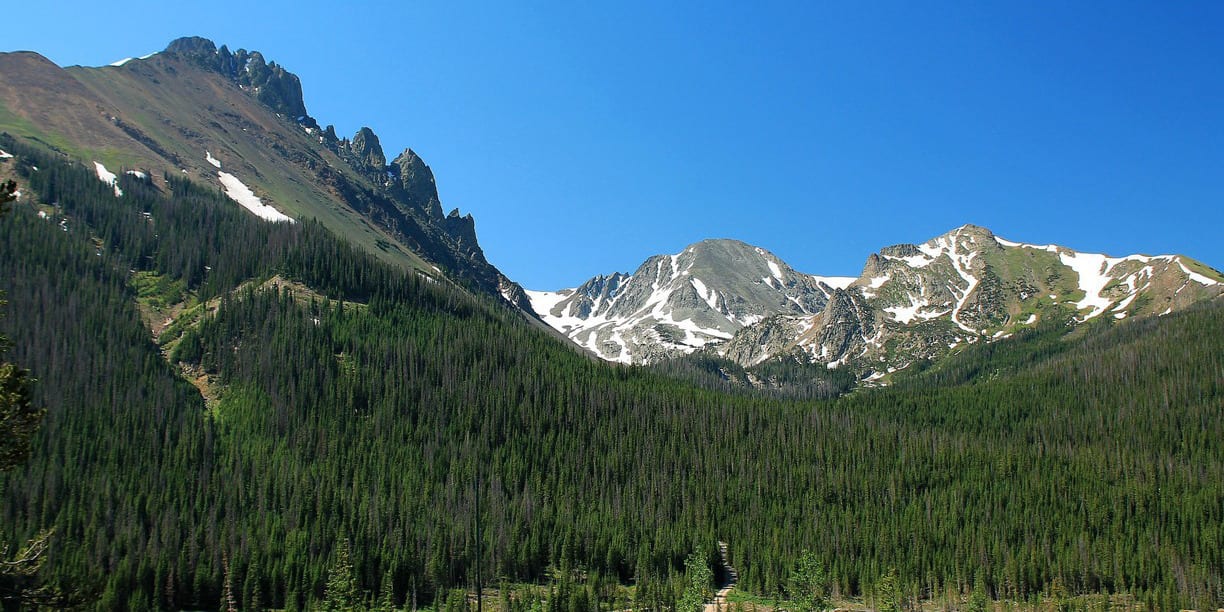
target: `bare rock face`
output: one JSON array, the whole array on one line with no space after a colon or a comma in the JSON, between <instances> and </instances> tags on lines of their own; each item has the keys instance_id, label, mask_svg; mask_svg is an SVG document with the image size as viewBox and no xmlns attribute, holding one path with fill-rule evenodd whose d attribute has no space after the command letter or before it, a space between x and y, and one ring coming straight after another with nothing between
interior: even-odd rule
<instances>
[{"instance_id":1,"label":"bare rock face","mask_svg":"<svg viewBox=\"0 0 1224 612\"><path fill-rule=\"evenodd\" d=\"M385 156L377 135L368 127L362 127L354 136L348 146L356 164L378 172L384 171L386 164Z\"/></svg>"},{"instance_id":2,"label":"bare rock face","mask_svg":"<svg viewBox=\"0 0 1224 612\"><path fill-rule=\"evenodd\" d=\"M392 179L391 191L399 201L421 212L431 219L439 221L443 218L441 205L438 195L434 175L428 165L411 149L407 149L394 159L389 169Z\"/></svg>"},{"instance_id":3,"label":"bare rock face","mask_svg":"<svg viewBox=\"0 0 1224 612\"><path fill-rule=\"evenodd\" d=\"M618 273L594 278L578 288L554 292L528 292L541 317L578 343L606 359L630 363L646 363L720 344L732 338L738 331L776 315L805 316L822 311L833 289L818 279L795 271L770 252L735 240L707 240L692 245L674 255L660 255L649 258L631 275Z\"/></svg>"},{"instance_id":4,"label":"bare rock face","mask_svg":"<svg viewBox=\"0 0 1224 612\"><path fill-rule=\"evenodd\" d=\"M201 37L184 37L171 42L163 52L180 56L208 69L218 72L244 88L252 90L258 99L274 111L316 127L314 120L307 115L299 78L274 62L267 62L260 52L240 49L232 54L224 44L218 49L212 41Z\"/></svg>"}]
</instances>

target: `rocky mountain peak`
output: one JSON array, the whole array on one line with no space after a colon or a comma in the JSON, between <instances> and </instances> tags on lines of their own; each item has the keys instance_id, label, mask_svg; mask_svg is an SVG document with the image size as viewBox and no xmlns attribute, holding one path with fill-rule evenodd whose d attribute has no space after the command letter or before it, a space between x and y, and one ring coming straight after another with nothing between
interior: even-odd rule
<instances>
[{"instance_id":1,"label":"rocky mountain peak","mask_svg":"<svg viewBox=\"0 0 1224 612\"><path fill-rule=\"evenodd\" d=\"M191 62L205 69L219 73L250 92L259 100L273 110L312 127L317 127L316 122L308 116L304 103L302 89L299 77L273 62L268 62L260 52L241 49L233 53L224 44L218 49L213 41L202 37L184 37L172 41L163 52L167 55L176 56Z\"/></svg>"},{"instance_id":2,"label":"rocky mountain peak","mask_svg":"<svg viewBox=\"0 0 1224 612\"><path fill-rule=\"evenodd\" d=\"M381 172L386 166L386 159L378 137L369 127L362 127L354 136L349 145L350 151L356 158L358 162L373 170Z\"/></svg>"},{"instance_id":3,"label":"rocky mountain peak","mask_svg":"<svg viewBox=\"0 0 1224 612\"><path fill-rule=\"evenodd\" d=\"M539 315L578 342L606 359L632 363L645 363L679 353L687 353L728 340L738 331L773 315L805 316L822 311L831 288L812 276L799 273L770 252L737 240L711 239L693 243L677 254L652 256L642 263L632 275L614 274L592 278L578 288L553 292L528 292Z\"/></svg>"},{"instance_id":4,"label":"rocky mountain peak","mask_svg":"<svg viewBox=\"0 0 1224 612\"><path fill-rule=\"evenodd\" d=\"M164 51L165 53L179 55L186 57L199 58L206 58L210 56L216 55L218 50L214 42L207 38L196 36L190 36L176 39L170 42Z\"/></svg>"},{"instance_id":5,"label":"rocky mountain peak","mask_svg":"<svg viewBox=\"0 0 1224 612\"><path fill-rule=\"evenodd\" d=\"M475 230L475 222L472 214L461 215L459 209L455 207L446 217L442 223L443 228L454 240L459 250L471 257L478 257L483 260L483 253L478 243Z\"/></svg>"},{"instance_id":6,"label":"rocky mountain peak","mask_svg":"<svg viewBox=\"0 0 1224 612\"><path fill-rule=\"evenodd\" d=\"M433 172L417 154L409 147L392 161L395 184L391 187L403 201L423 212L431 219L438 221L444 219Z\"/></svg>"}]
</instances>

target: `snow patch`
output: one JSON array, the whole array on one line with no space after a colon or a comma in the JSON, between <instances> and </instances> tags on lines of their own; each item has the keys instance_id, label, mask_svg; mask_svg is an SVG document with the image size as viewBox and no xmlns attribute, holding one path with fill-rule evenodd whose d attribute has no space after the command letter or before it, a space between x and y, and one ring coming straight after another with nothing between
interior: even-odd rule
<instances>
[{"instance_id":1,"label":"snow patch","mask_svg":"<svg viewBox=\"0 0 1224 612\"><path fill-rule=\"evenodd\" d=\"M1043 250L1054 253L1057 253L1059 249L1056 245L1036 245L1016 242L1004 239L998 236L995 236L995 241L999 244L1006 247L1017 247Z\"/></svg>"},{"instance_id":2,"label":"snow patch","mask_svg":"<svg viewBox=\"0 0 1224 612\"><path fill-rule=\"evenodd\" d=\"M1127 297L1116 305L1113 309L1113 312L1119 312L1123 311L1134 301L1138 294L1137 293L1133 293Z\"/></svg>"},{"instance_id":3,"label":"snow patch","mask_svg":"<svg viewBox=\"0 0 1224 612\"><path fill-rule=\"evenodd\" d=\"M870 288L874 289L878 289L890 279L890 274L886 274L879 277L872 278L869 282Z\"/></svg>"},{"instance_id":4,"label":"snow patch","mask_svg":"<svg viewBox=\"0 0 1224 612\"><path fill-rule=\"evenodd\" d=\"M260 198L256 197L252 191L234 175L219 170L218 174L227 196L257 216L271 222L288 222L293 223L294 219L282 213L270 205L263 204Z\"/></svg>"},{"instance_id":5,"label":"snow patch","mask_svg":"<svg viewBox=\"0 0 1224 612\"><path fill-rule=\"evenodd\" d=\"M956 296L957 301L952 311L951 319L961 329L975 334L976 331L960 321L958 316L972 292L980 281L970 273L970 268L973 259L977 255L977 251L970 251L964 256L957 253L955 241L951 246L950 259L957 274L968 284L961 295Z\"/></svg>"},{"instance_id":6,"label":"snow patch","mask_svg":"<svg viewBox=\"0 0 1224 612\"><path fill-rule=\"evenodd\" d=\"M926 247L932 250L928 253L925 249L923 254L901 257L888 255L884 255L885 258L892 261L900 261L912 268L923 268L933 263L941 252L941 250L928 246Z\"/></svg>"},{"instance_id":7,"label":"snow patch","mask_svg":"<svg viewBox=\"0 0 1224 612\"><path fill-rule=\"evenodd\" d=\"M859 278L855 277L818 276L817 276L813 275L810 277L831 287L839 289L846 289Z\"/></svg>"},{"instance_id":8,"label":"snow patch","mask_svg":"<svg viewBox=\"0 0 1224 612\"><path fill-rule=\"evenodd\" d=\"M206 159L208 163L212 165L216 168L220 170L222 166L220 161L212 156L210 151L206 151Z\"/></svg>"},{"instance_id":9,"label":"snow patch","mask_svg":"<svg viewBox=\"0 0 1224 612\"><path fill-rule=\"evenodd\" d=\"M917 300L910 296L910 304L907 306L895 306L884 308L884 311L892 314L895 320L903 324L908 324L919 316L917 312L927 304L925 300Z\"/></svg>"},{"instance_id":10,"label":"snow patch","mask_svg":"<svg viewBox=\"0 0 1224 612\"><path fill-rule=\"evenodd\" d=\"M124 194L122 190L118 185L118 177L107 169L102 163L94 161L96 174L100 180L113 188L116 197L120 197Z\"/></svg>"},{"instance_id":11,"label":"snow patch","mask_svg":"<svg viewBox=\"0 0 1224 612\"><path fill-rule=\"evenodd\" d=\"M1177 262L1182 271L1187 274L1190 279L1206 286L1214 285L1219 283L1201 274L1194 272L1184 265L1184 264L1179 258Z\"/></svg>"},{"instance_id":12,"label":"snow patch","mask_svg":"<svg viewBox=\"0 0 1224 612\"><path fill-rule=\"evenodd\" d=\"M1084 320L1090 319L1100 314L1111 304L1110 300L1099 295L1101 291L1112 280L1107 273L1110 267L1121 260L1111 259L1101 254L1077 253L1060 253L1059 256L1062 263L1072 268L1077 274L1079 278L1079 288L1085 293L1085 297L1075 304L1079 310L1090 308L1091 312L1086 315Z\"/></svg>"},{"instance_id":13,"label":"snow patch","mask_svg":"<svg viewBox=\"0 0 1224 612\"><path fill-rule=\"evenodd\" d=\"M766 263L770 270L772 276L779 281L783 281L782 273L778 265L774 261L770 260L766 260Z\"/></svg>"},{"instance_id":14,"label":"snow patch","mask_svg":"<svg viewBox=\"0 0 1224 612\"><path fill-rule=\"evenodd\" d=\"M707 288L703 281L693 276L690 280L692 285L699 295L707 304L712 310L718 311L720 310L717 304L718 296L716 292L712 289Z\"/></svg>"},{"instance_id":15,"label":"snow patch","mask_svg":"<svg viewBox=\"0 0 1224 612\"><path fill-rule=\"evenodd\" d=\"M0 150L0 159L7 159L15 157L13 155L2 150Z\"/></svg>"},{"instance_id":16,"label":"snow patch","mask_svg":"<svg viewBox=\"0 0 1224 612\"><path fill-rule=\"evenodd\" d=\"M128 57L109 64L109 66L114 67L119 67L124 65L132 61L137 60L145 60L150 58L157 54L157 52L153 52L136 58Z\"/></svg>"},{"instance_id":17,"label":"snow patch","mask_svg":"<svg viewBox=\"0 0 1224 612\"><path fill-rule=\"evenodd\" d=\"M525 290L533 310L540 316L546 319L552 316L551 313L554 307L571 295L573 294L573 290L565 290L568 292L551 292L545 291Z\"/></svg>"},{"instance_id":18,"label":"snow patch","mask_svg":"<svg viewBox=\"0 0 1224 612\"><path fill-rule=\"evenodd\" d=\"M124 173L133 176L141 180L148 180L148 174L142 171L136 170L129 170Z\"/></svg>"},{"instance_id":19,"label":"snow patch","mask_svg":"<svg viewBox=\"0 0 1224 612\"><path fill-rule=\"evenodd\" d=\"M1038 320L1038 316L1034 313L1035 314L1030 314L1030 315L1023 324L1028 325L1030 325L1034 323Z\"/></svg>"}]
</instances>

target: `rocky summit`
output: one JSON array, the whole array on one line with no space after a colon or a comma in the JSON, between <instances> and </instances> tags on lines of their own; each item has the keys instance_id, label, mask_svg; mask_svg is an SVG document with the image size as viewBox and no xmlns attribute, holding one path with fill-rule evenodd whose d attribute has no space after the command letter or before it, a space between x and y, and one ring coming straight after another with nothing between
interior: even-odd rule
<instances>
[{"instance_id":1,"label":"rocky summit","mask_svg":"<svg viewBox=\"0 0 1224 612\"><path fill-rule=\"evenodd\" d=\"M850 367L869 380L878 380L918 360L939 357L964 345L1007 337L1018 330L1051 321L1077 325L1096 320L1163 315L1224 294L1224 274L1191 259L1177 255L1116 257L1078 252L1062 246L1025 244L999 238L987 229L968 224L922 243L891 245L868 257L859 278L821 277L798 272L764 249L731 240L706 240L675 254L651 257L631 275L598 276L579 287L552 292L528 291L533 306L542 319L581 346L605 360L642 364L700 351L719 355L749 367L774 358L796 359L833 368Z\"/></svg>"},{"instance_id":2,"label":"rocky summit","mask_svg":"<svg viewBox=\"0 0 1224 612\"><path fill-rule=\"evenodd\" d=\"M631 275L617 273L593 278L579 287L554 292L528 291L534 309L546 322L603 359L628 363L645 363L727 342L742 330L777 315L807 316L822 312L836 288L854 279L819 278L797 272L769 251L737 241L721 239L698 242L673 255L660 255L649 258Z\"/></svg>"}]
</instances>

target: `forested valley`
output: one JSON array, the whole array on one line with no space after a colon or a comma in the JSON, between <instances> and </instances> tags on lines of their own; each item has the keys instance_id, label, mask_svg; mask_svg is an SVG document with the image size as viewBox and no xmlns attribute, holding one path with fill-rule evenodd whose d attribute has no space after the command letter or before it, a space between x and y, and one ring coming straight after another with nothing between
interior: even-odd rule
<instances>
[{"instance_id":1,"label":"forested valley","mask_svg":"<svg viewBox=\"0 0 1224 612\"><path fill-rule=\"evenodd\" d=\"M713 559L718 541L726 542L742 591L784 597L794 562L807 550L821 562L838 597L869 596L885 581L909 602L983 590L994 599L1030 602L1099 593L1125 593L1152 609L1216 606L1224 599L1224 306L1218 302L1160 318L1101 323L1070 334L1055 322L1005 341L973 346L944 362L918 365L894 386L802 401L712 390L655 371L596 363L492 300L387 264L331 235L316 223L270 224L256 219L217 192L169 175L160 188L148 179L121 175L122 198L86 168L35 148L6 140L22 191L43 205L18 204L0 220L0 287L8 301L0 327L12 344L5 358L32 370L35 403L48 409L26 464L0 476L0 538L14 548L43 529L55 529L41 580L88 593L98 609L313 608L325 604L337 565L350 570L357 599L370 605L454 608L454 589L469 589L478 565L488 583L548 584L547 610L608 610L600 584L634 585L634 607L672 608L690 553ZM149 326L172 315L174 319L154 336Z\"/></svg>"}]
</instances>

